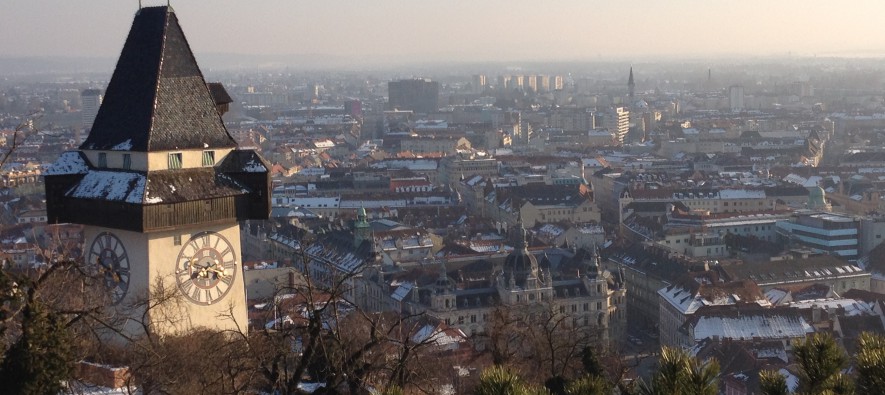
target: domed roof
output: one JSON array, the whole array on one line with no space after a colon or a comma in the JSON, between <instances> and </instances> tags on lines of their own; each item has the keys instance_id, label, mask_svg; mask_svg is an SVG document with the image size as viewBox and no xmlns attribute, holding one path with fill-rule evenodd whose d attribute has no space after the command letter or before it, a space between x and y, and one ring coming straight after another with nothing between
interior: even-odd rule
<instances>
[{"instance_id":1,"label":"domed roof","mask_svg":"<svg viewBox=\"0 0 885 395\"><path fill-rule=\"evenodd\" d=\"M503 270L504 277L506 284L510 284L512 280L515 285L519 287L525 287L528 278L537 276L537 270L538 266L537 259L530 253L524 249L520 251L515 250L508 255L505 260Z\"/></svg>"}]
</instances>

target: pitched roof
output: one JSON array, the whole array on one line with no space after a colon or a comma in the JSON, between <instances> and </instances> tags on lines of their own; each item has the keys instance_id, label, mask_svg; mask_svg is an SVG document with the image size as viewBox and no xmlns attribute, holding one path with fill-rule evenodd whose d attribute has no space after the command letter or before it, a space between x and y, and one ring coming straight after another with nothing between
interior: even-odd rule
<instances>
[{"instance_id":1,"label":"pitched roof","mask_svg":"<svg viewBox=\"0 0 885 395\"><path fill-rule=\"evenodd\" d=\"M149 7L140 9L137 13L90 133L79 149L134 151L142 152L186 149L231 148L237 144L226 130L218 113L212 96L174 13L170 7Z\"/></svg>"},{"instance_id":2,"label":"pitched roof","mask_svg":"<svg viewBox=\"0 0 885 395\"><path fill-rule=\"evenodd\" d=\"M166 204L239 195L250 192L247 188L231 178L210 168L168 170L148 172L110 171L96 169L88 171L84 177L67 191L66 195L74 198L113 201L137 204Z\"/></svg>"},{"instance_id":3,"label":"pitched roof","mask_svg":"<svg viewBox=\"0 0 885 395\"><path fill-rule=\"evenodd\" d=\"M215 83L209 83L207 84L210 91L212 97L216 105L233 103L233 100L229 94L221 83L213 82Z\"/></svg>"}]
</instances>

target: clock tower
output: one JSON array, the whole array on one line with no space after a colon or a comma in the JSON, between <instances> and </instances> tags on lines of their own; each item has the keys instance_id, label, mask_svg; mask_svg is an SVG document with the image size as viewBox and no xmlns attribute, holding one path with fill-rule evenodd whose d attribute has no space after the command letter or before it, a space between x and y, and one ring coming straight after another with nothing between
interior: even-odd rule
<instances>
[{"instance_id":1,"label":"clock tower","mask_svg":"<svg viewBox=\"0 0 885 395\"><path fill-rule=\"evenodd\" d=\"M269 165L256 152L239 148L221 121L221 114L194 57L173 10L169 7L151 7L138 10L90 134L77 151L64 152L45 174L48 222L85 224L84 267L101 278L108 289L108 304L129 311L131 316L142 316L135 301L154 300L159 285L178 296L172 305L147 311L148 322L157 333L173 333L198 327L245 332L248 324L238 220L268 219L270 207ZM131 322L123 330L135 336L141 331L139 322Z\"/></svg>"}]
</instances>

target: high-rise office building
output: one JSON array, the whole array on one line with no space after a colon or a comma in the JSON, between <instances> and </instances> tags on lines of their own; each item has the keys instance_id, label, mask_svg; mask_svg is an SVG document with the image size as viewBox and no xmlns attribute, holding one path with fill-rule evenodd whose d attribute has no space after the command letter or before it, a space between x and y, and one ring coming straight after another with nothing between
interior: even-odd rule
<instances>
[{"instance_id":1,"label":"high-rise office building","mask_svg":"<svg viewBox=\"0 0 885 395\"><path fill-rule=\"evenodd\" d=\"M521 75L515 75L511 77L509 87L508 85L508 90L512 91L515 90L522 90L524 89L525 81L525 77Z\"/></svg>"},{"instance_id":2,"label":"high-rise office building","mask_svg":"<svg viewBox=\"0 0 885 395\"><path fill-rule=\"evenodd\" d=\"M537 75L528 75L530 76L526 76L526 84L527 90L533 92L537 92L538 90Z\"/></svg>"},{"instance_id":3,"label":"high-rise office building","mask_svg":"<svg viewBox=\"0 0 885 395\"><path fill-rule=\"evenodd\" d=\"M507 75L499 75L497 78L497 85L496 89L499 91L506 91L508 87L510 82L511 76Z\"/></svg>"},{"instance_id":4,"label":"high-rise office building","mask_svg":"<svg viewBox=\"0 0 885 395\"><path fill-rule=\"evenodd\" d=\"M474 93L482 93L485 89L487 87L488 83L486 75L482 74L473 75L472 84L472 88Z\"/></svg>"},{"instance_id":5,"label":"high-rise office building","mask_svg":"<svg viewBox=\"0 0 885 395\"><path fill-rule=\"evenodd\" d=\"M550 91L550 77L546 75L538 75L537 78L537 88L539 93L545 93Z\"/></svg>"},{"instance_id":6,"label":"high-rise office building","mask_svg":"<svg viewBox=\"0 0 885 395\"><path fill-rule=\"evenodd\" d=\"M81 112L81 119L84 129L91 129L103 99L102 91L98 89L86 89L81 92L81 101L82 105Z\"/></svg>"},{"instance_id":7,"label":"high-rise office building","mask_svg":"<svg viewBox=\"0 0 885 395\"><path fill-rule=\"evenodd\" d=\"M558 75L553 77L553 89L556 90L563 90L564 88L564 80L562 76Z\"/></svg>"},{"instance_id":8,"label":"high-rise office building","mask_svg":"<svg viewBox=\"0 0 885 395\"><path fill-rule=\"evenodd\" d=\"M743 86L739 85L734 85L729 87L729 104L731 111L735 112L739 112L745 109L744 100L744 90Z\"/></svg>"},{"instance_id":9,"label":"high-rise office building","mask_svg":"<svg viewBox=\"0 0 885 395\"><path fill-rule=\"evenodd\" d=\"M625 138L629 131L630 111L625 107L617 107L612 109L604 114L604 124L607 129L614 134L616 139L619 143L623 144Z\"/></svg>"},{"instance_id":10,"label":"high-rise office building","mask_svg":"<svg viewBox=\"0 0 885 395\"><path fill-rule=\"evenodd\" d=\"M389 81L388 86L388 93L389 97L388 106L389 109L408 110L418 113L433 113L438 111L439 91L439 82L428 80L430 79L412 79L410 80Z\"/></svg>"}]
</instances>

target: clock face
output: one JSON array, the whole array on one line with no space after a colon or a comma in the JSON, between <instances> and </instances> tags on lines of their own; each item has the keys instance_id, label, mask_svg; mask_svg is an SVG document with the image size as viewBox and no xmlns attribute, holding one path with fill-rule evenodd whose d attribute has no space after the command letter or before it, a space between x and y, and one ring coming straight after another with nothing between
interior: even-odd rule
<instances>
[{"instance_id":1,"label":"clock face","mask_svg":"<svg viewBox=\"0 0 885 395\"><path fill-rule=\"evenodd\" d=\"M117 304L124 298L128 291L130 275L130 269L128 256L122 241L113 234L109 232L101 232L94 240L88 252L87 263L91 273L100 279L103 279L106 287L110 290L113 304Z\"/></svg>"},{"instance_id":2,"label":"clock face","mask_svg":"<svg viewBox=\"0 0 885 395\"><path fill-rule=\"evenodd\" d=\"M215 232L202 232L193 236L181 249L176 262L175 274L178 287L184 296L194 303L204 305L210 305L222 299L231 289L237 274L236 257L233 247L227 239Z\"/></svg>"}]
</instances>

